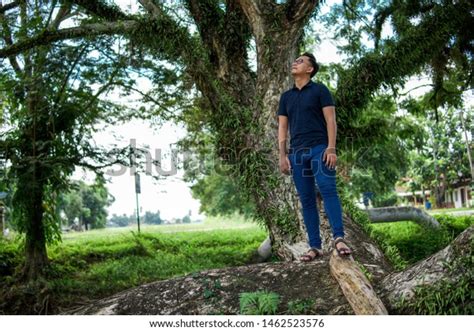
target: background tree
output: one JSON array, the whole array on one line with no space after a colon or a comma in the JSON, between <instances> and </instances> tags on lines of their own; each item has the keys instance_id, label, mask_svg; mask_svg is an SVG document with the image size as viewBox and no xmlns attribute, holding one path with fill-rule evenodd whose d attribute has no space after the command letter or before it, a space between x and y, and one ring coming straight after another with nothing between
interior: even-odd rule
<instances>
[{"instance_id":1,"label":"background tree","mask_svg":"<svg viewBox=\"0 0 474 331\"><path fill-rule=\"evenodd\" d=\"M408 99L401 105L407 112L407 117L412 118L413 122L418 124L422 132L418 137L414 135L405 139L413 146L418 145L409 154L411 164L406 175L414 181L411 183L413 191L428 188L434 193L436 206L440 208L445 206L444 201L445 193L450 183L470 177L470 168L465 141L464 132L458 110L453 106L438 107L436 114L428 111L433 93L429 93L418 100ZM472 113L468 112L465 120L468 127L472 126ZM463 103L459 102L459 107L463 107ZM417 144L414 140L419 139Z\"/></svg>"},{"instance_id":2,"label":"background tree","mask_svg":"<svg viewBox=\"0 0 474 331\"><path fill-rule=\"evenodd\" d=\"M113 214L109 221L114 225L121 227L125 227L131 224L136 220L136 216L132 215L128 215L124 214L120 215Z\"/></svg>"},{"instance_id":3,"label":"background tree","mask_svg":"<svg viewBox=\"0 0 474 331\"><path fill-rule=\"evenodd\" d=\"M72 225L76 219L78 220L80 226L84 226L86 230L92 229L105 228L107 217L107 212L106 208L113 202L113 197L110 196L103 180L98 177L93 185L88 185L81 181L74 182L71 187L68 193L62 195L58 208L60 213L62 210L66 216L68 225Z\"/></svg>"},{"instance_id":4,"label":"background tree","mask_svg":"<svg viewBox=\"0 0 474 331\"><path fill-rule=\"evenodd\" d=\"M363 138L368 140L372 143L357 142L342 136L344 149L339 158L339 167L345 190L345 194L358 200L366 193L371 192L373 205L379 207L387 205L394 205L393 192L395 191L395 184L405 172L408 164L406 144L404 142L405 137L413 134L413 125L403 120L403 116L397 113L397 107L392 95L380 95L375 97L373 101L368 104L364 112L351 122L352 127L371 133Z\"/></svg>"},{"instance_id":5,"label":"background tree","mask_svg":"<svg viewBox=\"0 0 474 331\"><path fill-rule=\"evenodd\" d=\"M169 114L173 92L159 87L164 82L171 84L176 77L164 65L144 58L139 61L141 68L151 69L146 72L138 72L136 65L130 58L127 49L120 46L123 42L118 38L92 33L77 40L56 41L46 38L44 46L31 49L25 48L4 58L1 63L0 86L1 105L4 123L1 133L0 149L11 164L8 180L11 187L15 187L12 198L12 219L18 229L26 235L24 276L29 279L35 279L41 275L47 263L46 244L60 239L58 215L56 206L58 194L68 188L68 178L77 166L102 174L105 168L114 163L128 164L129 154L128 146L105 149L94 142L91 135L97 130L99 121L102 125L112 124L135 117L148 118L159 115L163 121ZM85 15L69 2L47 1L31 2L21 1L0 7L0 45L7 48L23 42L33 35L43 34L52 35L68 29L61 27L75 24L96 26L97 19ZM122 98L134 92L142 96L142 107L138 109L111 102L103 97L120 85ZM146 76L158 86L151 95L136 89L137 80L140 75ZM93 210L84 210L86 223L91 220ZM96 199L92 196L87 198L91 203ZM136 53L135 60L142 56Z\"/></svg>"},{"instance_id":6,"label":"background tree","mask_svg":"<svg viewBox=\"0 0 474 331\"><path fill-rule=\"evenodd\" d=\"M108 160L107 153L93 144L91 139L95 124L100 119L106 119L120 108L112 103L100 99L101 95L111 90L118 80L123 80L122 73L124 62L117 58L108 37L95 39L93 44L85 38L78 42L50 44L8 56L8 62L3 61L0 77L0 88L3 99L2 106L6 118L2 132L0 146L11 166L7 180L13 183L15 190L12 197L12 220L20 231L26 234L25 248L26 256L24 274L29 279L36 279L47 265L46 243L58 240L60 235L56 206L58 193L67 188L67 179L77 165L99 171ZM33 3L21 2L14 3L10 11L0 10L2 45L7 46L40 31L57 31L62 23L74 15L70 4L63 4L57 8L57 2L42 1Z\"/></svg>"},{"instance_id":7,"label":"background tree","mask_svg":"<svg viewBox=\"0 0 474 331\"><path fill-rule=\"evenodd\" d=\"M160 215L160 211L159 210L155 213L147 211L145 214L144 219L144 221L145 223L150 224L159 225L163 223L163 220Z\"/></svg>"}]
</instances>

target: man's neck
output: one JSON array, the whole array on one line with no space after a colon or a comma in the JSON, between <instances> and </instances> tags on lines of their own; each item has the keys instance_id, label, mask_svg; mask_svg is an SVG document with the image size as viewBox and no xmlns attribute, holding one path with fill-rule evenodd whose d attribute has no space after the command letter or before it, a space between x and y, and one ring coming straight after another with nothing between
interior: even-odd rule
<instances>
[{"instance_id":1,"label":"man's neck","mask_svg":"<svg viewBox=\"0 0 474 331\"><path fill-rule=\"evenodd\" d=\"M298 89L302 89L302 87L303 87L310 81L310 77L305 75L306 76L294 76L294 81L295 85Z\"/></svg>"}]
</instances>

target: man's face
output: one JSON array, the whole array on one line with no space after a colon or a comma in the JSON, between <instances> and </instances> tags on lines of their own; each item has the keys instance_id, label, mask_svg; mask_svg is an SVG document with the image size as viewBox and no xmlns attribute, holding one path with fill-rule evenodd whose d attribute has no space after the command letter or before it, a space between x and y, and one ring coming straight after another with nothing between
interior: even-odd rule
<instances>
[{"instance_id":1,"label":"man's face","mask_svg":"<svg viewBox=\"0 0 474 331\"><path fill-rule=\"evenodd\" d=\"M309 58L306 56L300 56L292 63L291 70L292 75L310 75L313 69L310 62L309 63Z\"/></svg>"}]
</instances>

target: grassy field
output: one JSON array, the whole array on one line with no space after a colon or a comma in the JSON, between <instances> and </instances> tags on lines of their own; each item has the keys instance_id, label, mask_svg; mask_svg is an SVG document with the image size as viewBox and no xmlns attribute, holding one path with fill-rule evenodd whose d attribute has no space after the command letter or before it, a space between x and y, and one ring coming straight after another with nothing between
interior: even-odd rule
<instances>
[{"instance_id":1,"label":"grassy field","mask_svg":"<svg viewBox=\"0 0 474 331\"><path fill-rule=\"evenodd\" d=\"M0 313L18 314L58 313L63 310L146 283L209 269L243 265L251 263L257 248L266 236L265 231L255 224L238 217L224 219L220 218L209 218L203 223L151 226L143 226L138 236L136 227L116 228L64 234L62 242L48 248L48 255L52 263L45 279L34 288L17 283L14 275L23 261L20 239L0 240ZM371 225L372 231L376 232L382 240L397 248L407 266L434 253L445 246L456 236L468 226L474 224L474 216L456 217L445 215L435 215L436 219L441 223L441 229L437 230L426 229L412 222L402 222Z\"/></svg>"},{"instance_id":2,"label":"grassy field","mask_svg":"<svg viewBox=\"0 0 474 331\"><path fill-rule=\"evenodd\" d=\"M409 264L416 262L438 251L447 245L460 233L469 226L474 224L474 216L464 216L456 217L445 214L435 214L434 217L441 225L440 229L427 228L410 221L387 223L371 224L372 230L381 237L389 244L397 247L402 258Z\"/></svg>"},{"instance_id":3,"label":"grassy field","mask_svg":"<svg viewBox=\"0 0 474 331\"><path fill-rule=\"evenodd\" d=\"M135 227L95 230L84 233L69 233L64 235L63 242L48 248L48 255L52 263L45 280L49 303L55 313L59 307L70 307L92 299L103 297L142 284L208 269L243 265L250 262L256 250L266 236L265 231L255 224L243 220L210 218L200 224L191 224L152 226L144 226L139 236ZM21 242L2 240L0 244L0 260L3 265L1 280L3 291L0 295L17 303L17 307L4 307L0 302L0 312L23 311L29 303L21 298L27 288L15 288L14 267L21 265L23 257L19 249ZM38 313L41 311L28 311L27 313Z\"/></svg>"}]
</instances>

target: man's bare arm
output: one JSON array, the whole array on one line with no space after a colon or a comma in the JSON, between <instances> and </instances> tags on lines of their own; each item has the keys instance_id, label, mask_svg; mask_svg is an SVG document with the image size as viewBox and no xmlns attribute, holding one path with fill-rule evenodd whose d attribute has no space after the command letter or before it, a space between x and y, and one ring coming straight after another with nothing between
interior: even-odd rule
<instances>
[{"instance_id":1,"label":"man's bare arm","mask_svg":"<svg viewBox=\"0 0 474 331\"><path fill-rule=\"evenodd\" d=\"M288 120L288 116L278 115L279 126L278 133L279 155L279 163L280 171L285 174L290 175L291 173L291 164L288 157L287 144Z\"/></svg>"},{"instance_id":2,"label":"man's bare arm","mask_svg":"<svg viewBox=\"0 0 474 331\"><path fill-rule=\"evenodd\" d=\"M279 118L278 135L279 151L280 157L284 157L288 154L287 147L287 142L288 122L288 118L287 116L279 115L278 118Z\"/></svg>"},{"instance_id":3,"label":"man's bare arm","mask_svg":"<svg viewBox=\"0 0 474 331\"><path fill-rule=\"evenodd\" d=\"M322 109L326 121L328 134L328 148L335 148L336 146L337 126L336 122L335 107L333 106L327 106Z\"/></svg>"}]
</instances>

